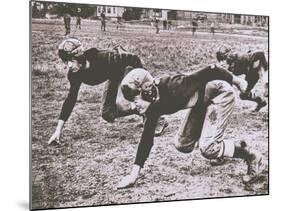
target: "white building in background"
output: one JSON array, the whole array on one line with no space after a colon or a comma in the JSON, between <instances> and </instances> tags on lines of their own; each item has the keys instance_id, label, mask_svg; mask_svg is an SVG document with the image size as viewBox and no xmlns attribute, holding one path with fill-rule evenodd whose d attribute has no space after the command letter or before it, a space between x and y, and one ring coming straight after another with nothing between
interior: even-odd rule
<instances>
[{"instance_id":1,"label":"white building in background","mask_svg":"<svg viewBox=\"0 0 281 211\"><path fill-rule=\"evenodd\" d=\"M156 9L143 9L142 12L141 18L144 19L154 19L156 18L160 20L167 20L168 18L168 10Z\"/></svg>"},{"instance_id":2,"label":"white building in background","mask_svg":"<svg viewBox=\"0 0 281 211\"><path fill-rule=\"evenodd\" d=\"M105 15L105 16L112 19L117 19L117 17L122 17L123 14L125 10L126 9L122 7L110 6L97 6L97 15L99 18L103 10Z\"/></svg>"},{"instance_id":3,"label":"white building in background","mask_svg":"<svg viewBox=\"0 0 281 211\"><path fill-rule=\"evenodd\" d=\"M268 26L268 17L266 16L249 15L237 14L218 14L217 16L217 20L221 21L219 22L224 22L234 24L239 24L257 26Z\"/></svg>"}]
</instances>

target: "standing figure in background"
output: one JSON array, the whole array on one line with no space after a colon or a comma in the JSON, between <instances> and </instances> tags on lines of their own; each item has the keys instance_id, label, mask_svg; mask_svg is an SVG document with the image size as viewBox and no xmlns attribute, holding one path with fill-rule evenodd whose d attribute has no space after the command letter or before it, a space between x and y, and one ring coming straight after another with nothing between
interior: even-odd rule
<instances>
[{"instance_id":1,"label":"standing figure in background","mask_svg":"<svg viewBox=\"0 0 281 211\"><path fill-rule=\"evenodd\" d=\"M215 25L213 21L210 26L210 29L213 36L215 33Z\"/></svg>"},{"instance_id":2,"label":"standing figure in background","mask_svg":"<svg viewBox=\"0 0 281 211\"><path fill-rule=\"evenodd\" d=\"M76 30L77 28L81 29L81 9L79 8L77 9L76 24Z\"/></svg>"},{"instance_id":3,"label":"standing figure in background","mask_svg":"<svg viewBox=\"0 0 281 211\"><path fill-rule=\"evenodd\" d=\"M168 24L168 30L171 30L172 28L172 23L169 19Z\"/></svg>"},{"instance_id":4,"label":"standing figure in background","mask_svg":"<svg viewBox=\"0 0 281 211\"><path fill-rule=\"evenodd\" d=\"M159 29L160 31L159 24L159 20L157 18L155 21L156 34L159 34Z\"/></svg>"},{"instance_id":5,"label":"standing figure in background","mask_svg":"<svg viewBox=\"0 0 281 211\"><path fill-rule=\"evenodd\" d=\"M101 29L102 31L106 31L106 17L104 11L102 11L101 16Z\"/></svg>"},{"instance_id":6,"label":"standing figure in background","mask_svg":"<svg viewBox=\"0 0 281 211\"><path fill-rule=\"evenodd\" d=\"M70 33L70 29L71 29L70 25L71 21L71 17L67 12L64 16L64 22L66 33L65 31L65 36L69 35Z\"/></svg>"},{"instance_id":7,"label":"standing figure in background","mask_svg":"<svg viewBox=\"0 0 281 211\"><path fill-rule=\"evenodd\" d=\"M118 16L117 19L117 26L116 24L117 31L120 27L121 29L121 17Z\"/></svg>"},{"instance_id":8,"label":"standing figure in background","mask_svg":"<svg viewBox=\"0 0 281 211\"><path fill-rule=\"evenodd\" d=\"M163 23L163 30L166 30L167 28L167 20L164 20Z\"/></svg>"},{"instance_id":9,"label":"standing figure in background","mask_svg":"<svg viewBox=\"0 0 281 211\"><path fill-rule=\"evenodd\" d=\"M192 36L195 36L196 30L198 26L198 24L195 18L194 20L193 18L192 23Z\"/></svg>"}]
</instances>

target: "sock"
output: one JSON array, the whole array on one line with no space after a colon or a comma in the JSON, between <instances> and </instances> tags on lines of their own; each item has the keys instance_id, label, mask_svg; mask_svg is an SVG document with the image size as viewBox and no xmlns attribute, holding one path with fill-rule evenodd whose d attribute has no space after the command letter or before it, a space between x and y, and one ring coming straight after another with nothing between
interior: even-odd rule
<instances>
[{"instance_id":1,"label":"sock","mask_svg":"<svg viewBox=\"0 0 281 211\"><path fill-rule=\"evenodd\" d=\"M230 157L233 157L234 156L235 146L233 142L229 141L223 141L224 145L223 151L219 153L219 157L221 153L222 156Z\"/></svg>"}]
</instances>

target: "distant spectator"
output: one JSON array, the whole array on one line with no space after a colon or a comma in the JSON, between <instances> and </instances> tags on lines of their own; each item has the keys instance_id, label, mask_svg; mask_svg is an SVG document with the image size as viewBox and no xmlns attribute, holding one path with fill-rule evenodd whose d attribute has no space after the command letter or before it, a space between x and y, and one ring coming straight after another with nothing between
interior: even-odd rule
<instances>
[{"instance_id":1,"label":"distant spectator","mask_svg":"<svg viewBox=\"0 0 281 211\"><path fill-rule=\"evenodd\" d=\"M172 23L169 19L168 24L168 30L171 30L172 28Z\"/></svg>"},{"instance_id":2,"label":"distant spectator","mask_svg":"<svg viewBox=\"0 0 281 211\"><path fill-rule=\"evenodd\" d=\"M76 24L76 30L77 28L81 29L81 9L79 8L77 9Z\"/></svg>"},{"instance_id":3,"label":"distant spectator","mask_svg":"<svg viewBox=\"0 0 281 211\"><path fill-rule=\"evenodd\" d=\"M193 18L192 23L192 36L195 36L196 30L198 26L198 24L195 18L194 20Z\"/></svg>"},{"instance_id":4,"label":"distant spectator","mask_svg":"<svg viewBox=\"0 0 281 211\"><path fill-rule=\"evenodd\" d=\"M159 24L159 20L157 18L155 21L156 34L159 34L159 29L160 31Z\"/></svg>"},{"instance_id":5,"label":"distant spectator","mask_svg":"<svg viewBox=\"0 0 281 211\"><path fill-rule=\"evenodd\" d=\"M64 20L65 28L66 31L65 35L66 37L69 33L70 35L70 29L71 29L70 25L71 21L71 16L70 15L66 13L64 16Z\"/></svg>"},{"instance_id":6,"label":"distant spectator","mask_svg":"<svg viewBox=\"0 0 281 211\"><path fill-rule=\"evenodd\" d=\"M213 21L210 26L211 33L214 35L215 33L215 25Z\"/></svg>"},{"instance_id":7,"label":"distant spectator","mask_svg":"<svg viewBox=\"0 0 281 211\"><path fill-rule=\"evenodd\" d=\"M101 16L101 30L106 31L106 17L104 13L104 11L102 11Z\"/></svg>"},{"instance_id":8,"label":"distant spectator","mask_svg":"<svg viewBox=\"0 0 281 211\"><path fill-rule=\"evenodd\" d=\"M120 27L121 29L121 17L117 17L117 26L116 24L117 31Z\"/></svg>"},{"instance_id":9,"label":"distant spectator","mask_svg":"<svg viewBox=\"0 0 281 211\"><path fill-rule=\"evenodd\" d=\"M164 20L163 23L163 30L166 30L167 28L167 20Z\"/></svg>"}]
</instances>

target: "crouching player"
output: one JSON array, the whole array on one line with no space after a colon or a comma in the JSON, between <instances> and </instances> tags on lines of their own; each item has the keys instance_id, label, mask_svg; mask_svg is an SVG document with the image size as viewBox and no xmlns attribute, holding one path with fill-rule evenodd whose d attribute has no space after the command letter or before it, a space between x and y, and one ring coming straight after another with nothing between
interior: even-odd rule
<instances>
[{"instance_id":1,"label":"crouching player","mask_svg":"<svg viewBox=\"0 0 281 211\"><path fill-rule=\"evenodd\" d=\"M133 105L123 97L122 92L118 89L124 76L129 70L127 67L130 66L134 68L139 68L143 66L138 56L126 51L120 46L118 46L111 50L102 50L95 48L91 48L85 51L84 50L81 42L78 39L70 38L63 41L59 46L59 56L68 67L68 79L70 83L70 87L69 92L63 104L56 129L48 142L48 145L55 141L59 143L59 141L63 127L70 115L75 105L80 87L82 83L93 86L107 81L103 94L102 105L102 118L109 122L113 122L115 118L132 114L138 114L135 108L130 106ZM163 127L159 125L159 131L163 132ZM164 119L163 124L167 125Z\"/></svg>"},{"instance_id":2,"label":"crouching player","mask_svg":"<svg viewBox=\"0 0 281 211\"><path fill-rule=\"evenodd\" d=\"M247 89L245 93L241 93L240 98L243 100L248 100L256 102L257 104L255 111L259 111L263 107L267 105L266 101L264 100L263 96L258 96L258 94L253 91L254 86L255 86L259 79L264 77L264 74L267 74L268 64L265 57L264 52L260 51L253 51L255 52L250 51L246 53L241 53L235 52L228 46L224 45L219 48L216 54L217 59L219 62L226 61L228 65L228 70L232 72L235 75L240 75L244 74L246 75L245 79L248 83ZM269 82L265 82L265 90L267 87ZM269 94L265 93L264 95L266 96Z\"/></svg>"},{"instance_id":3,"label":"crouching player","mask_svg":"<svg viewBox=\"0 0 281 211\"><path fill-rule=\"evenodd\" d=\"M182 109L187 109L187 113L177 134L174 144L177 150L184 153L188 153L192 152L197 142L199 142L199 147L203 156L208 159L212 159L225 157L238 158L245 160L248 166L248 172L242 179L244 183L251 183L255 181L258 175L258 170L261 160L255 153L249 151L245 142L234 143L223 138L223 136L233 109L235 102L234 90L231 85L237 86L243 94L246 90L247 84L245 80L233 75L228 71L216 65L212 65L193 73L186 75L165 76L159 79L153 79L148 72L142 69L136 69L130 72L123 80L121 84L121 88L125 97L129 100L133 99L139 112L146 114L146 119L143 132L138 147L135 161L130 174L122 179L116 188L124 188L132 186L136 181L143 166L153 146L154 132L159 117L164 114L171 114ZM133 75L143 74L143 78L150 79L141 84L141 89L136 89L132 86L134 79Z\"/></svg>"}]
</instances>

